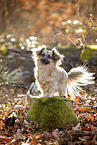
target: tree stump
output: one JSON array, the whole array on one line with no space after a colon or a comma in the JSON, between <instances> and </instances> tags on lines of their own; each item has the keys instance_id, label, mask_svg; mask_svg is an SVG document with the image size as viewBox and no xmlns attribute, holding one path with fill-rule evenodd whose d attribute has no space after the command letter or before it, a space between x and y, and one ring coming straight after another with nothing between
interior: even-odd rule
<instances>
[{"instance_id":1,"label":"tree stump","mask_svg":"<svg viewBox=\"0 0 97 145\"><path fill-rule=\"evenodd\" d=\"M78 120L75 113L74 114L72 102L71 100L66 100L65 98L51 97L46 97L48 98L44 98L32 99L32 106L30 110L29 110L27 114L26 119L28 122L33 121L37 121L39 124L39 130L43 131L44 130L48 131L52 131L52 130L57 128L59 129L65 127L66 125L73 124L74 126L77 125L78 121ZM72 110L68 107L68 106L72 106Z\"/></svg>"}]
</instances>

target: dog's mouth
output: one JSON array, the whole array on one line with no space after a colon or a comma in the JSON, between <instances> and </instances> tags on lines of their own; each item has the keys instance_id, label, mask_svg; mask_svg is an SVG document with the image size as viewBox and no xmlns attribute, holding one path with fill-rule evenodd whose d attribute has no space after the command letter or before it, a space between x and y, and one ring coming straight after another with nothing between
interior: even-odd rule
<instances>
[{"instance_id":1,"label":"dog's mouth","mask_svg":"<svg viewBox=\"0 0 97 145\"><path fill-rule=\"evenodd\" d=\"M41 63L45 64L49 64L50 62L48 58L41 58L40 62L41 60Z\"/></svg>"}]
</instances>

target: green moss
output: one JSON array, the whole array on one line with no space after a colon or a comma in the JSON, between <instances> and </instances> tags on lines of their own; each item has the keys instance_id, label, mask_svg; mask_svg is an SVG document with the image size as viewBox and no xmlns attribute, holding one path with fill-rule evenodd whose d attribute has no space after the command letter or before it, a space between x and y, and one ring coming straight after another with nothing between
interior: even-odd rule
<instances>
[{"instance_id":1,"label":"green moss","mask_svg":"<svg viewBox=\"0 0 97 145\"><path fill-rule=\"evenodd\" d=\"M38 122L39 124L40 131L41 130L45 130L50 131L56 128L62 128L68 124L71 124L75 125L79 122L78 121L76 116L72 111L63 101L63 99L52 97L46 97L48 98L36 99L32 106L32 108L28 111L27 118L26 116L27 121L29 121L33 120Z\"/></svg>"},{"instance_id":2,"label":"green moss","mask_svg":"<svg viewBox=\"0 0 97 145\"><path fill-rule=\"evenodd\" d=\"M0 48L0 50L4 56L5 55L7 54L7 49L5 45L1 45Z\"/></svg>"},{"instance_id":3,"label":"green moss","mask_svg":"<svg viewBox=\"0 0 97 145\"><path fill-rule=\"evenodd\" d=\"M93 51L91 48L86 48L84 52L81 57L81 59L82 61L87 60L89 60Z\"/></svg>"},{"instance_id":4,"label":"green moss","mask_svg":"<svg viewBox=\"0 0 97 145\"><path fill-rule=\"evenodd\" d=\"M97 55L97 51L95 46L94 44L94 49L92 48L93 46L91 44L90 47L86 47L85 50L82 55L81 58L82 61L91 59L91 56L96 55Z\"/></svg>"}]
</instances>

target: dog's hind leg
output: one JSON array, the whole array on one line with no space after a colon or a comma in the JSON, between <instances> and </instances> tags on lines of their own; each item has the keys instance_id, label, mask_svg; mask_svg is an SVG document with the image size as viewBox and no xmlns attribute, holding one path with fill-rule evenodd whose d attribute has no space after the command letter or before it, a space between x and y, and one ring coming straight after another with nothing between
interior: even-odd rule
<instances>
[{"instance_id":1,"label":"dog's hind leg","mask_svg":"<svg viewBox=\"0 0 97 145\"><path fill-rule=\"evenodd\" d=\"M61 84L59 87L59 96L62 97L64 96L67 97L67 84L63 85L65 84Z\"/></svg>"}]
</instances>

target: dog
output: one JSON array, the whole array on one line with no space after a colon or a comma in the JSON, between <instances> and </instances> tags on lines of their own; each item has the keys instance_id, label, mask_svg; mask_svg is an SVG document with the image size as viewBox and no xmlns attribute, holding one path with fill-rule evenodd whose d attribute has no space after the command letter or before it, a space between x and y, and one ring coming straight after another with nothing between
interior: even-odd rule
<instances>
[{"instance_id":1,"label":"dog","mask_svg":"<svg viewBox=\"0 0 97 145\"><path fill-rule=\"evenodd\" d=\"M60 97L66 96L66 98L68 93L74 101L76 94L78 94L81 89L81 86L84 86L90 84L94 84L94 76L93 78L94 73L89 73L86 66L80 66L73 68L67 73L60 65L62 63L64 56L65 55L60 54L54 47L52 50L48 50L47 51L46 46L35 48L33 51L33 57L35 64L35 73L34 73L36 81L37 86L41 93L41 97L53 97L56 92L57 92Z\"/></svg>"}]
</instances>

